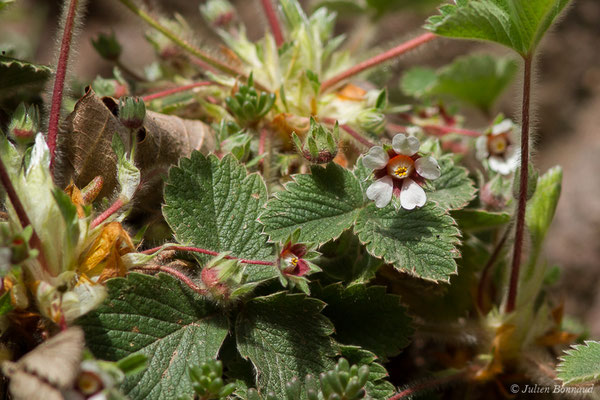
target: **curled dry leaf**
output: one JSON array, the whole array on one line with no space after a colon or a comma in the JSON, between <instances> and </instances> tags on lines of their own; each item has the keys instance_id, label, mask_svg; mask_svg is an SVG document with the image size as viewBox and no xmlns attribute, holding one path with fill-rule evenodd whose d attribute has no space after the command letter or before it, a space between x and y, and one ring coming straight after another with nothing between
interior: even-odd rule
<instances>
[{"instance_id":1,"label":"curled dry leaf","mask_svg":"<svg viewBox=\"0 0 600 400\"><path fill-rule=\"evenodd\" d=\"M58 144L55 173L58 184L65 188L72 180L77 187L84 187L97 176L102 176L104 183L98 199L111 195L118 187L116 172L117 158L111 146L114 133L118 133L129 152L131 147L129 131L118 119L118 104L112 97L99 98L89 86L84 95L76 104L74 110L65 120L62 126ZM139 211L158 210L162 197L162 176L166 174L170 166L177 163L178 159L190 155L193 150L199 150L205 153L214 148L214 136L209 127L200 121L190 120L149 111L147 111L143 127L136 132L135 139L137 143L135 162L141 173L141 185L135 196L135 209Z\"/></svg>"}]
</instances>

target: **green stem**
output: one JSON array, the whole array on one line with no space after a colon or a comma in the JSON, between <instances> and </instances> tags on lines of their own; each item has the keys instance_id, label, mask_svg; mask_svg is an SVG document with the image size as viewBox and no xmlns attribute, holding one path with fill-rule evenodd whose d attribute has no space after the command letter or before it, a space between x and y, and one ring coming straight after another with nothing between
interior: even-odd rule
<instances>
[{"instance_id":1,"label":"green stem","mask_svg":"<svg viewBox=\"0 0 600 400\"><path fill-rule=\"evenodd\" d=\"M522 110L521 156L520 179L520 188L517 212L516 229L513 254L508 296L505 310L507 314L515 310L517 297L520 267L522 254L525 226L525 219L527 200L529 161L529 137L531 83L532 56L525 56Z\"/></svg>"},{"instance_id":2,"label":"green stem","mask_svg":"<svg viewBox=\"0 0 600 400\"><path fill-rule=\"evenodd\" d=\"M141 18L152 27L160 32L181 48L210 65L223 73L224 73L233 77L242 77L247 80L248 75L231 67L220 61L212 57L205 52L189 43L161 24L151 16L139 7L131 0L119 0L121 3ZM270 91L259 83L255 81L253 85L263 91Z\"/></svg>"}]
</instances>

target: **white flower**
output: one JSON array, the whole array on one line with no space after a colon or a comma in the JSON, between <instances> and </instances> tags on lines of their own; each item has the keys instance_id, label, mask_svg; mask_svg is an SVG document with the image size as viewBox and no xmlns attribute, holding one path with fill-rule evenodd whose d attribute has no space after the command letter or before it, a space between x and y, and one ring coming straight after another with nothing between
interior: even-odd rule
<instances>
[{"instance_id":1,"label":"white flower","mask_svg":"<svg viewBox=\"0 0 600 400\"><path fill-rule=\"evenodd\" d=\"M487 160L489 164L490 169L503 175L507 175L516 170L520 156L520 152L512 140L513 124L511 120L507 119L493 126L490 132L477 138L476 145L476 157L481 161Z\"/></svg>"},{"instance_id":2,"label":"white flower","mask_svg":"<svg viewBox=\"0 0 600 400\"><path fill-rule=\"evenodd\" d=\"M415 137L397 133L392 140L392 149L387 151L381 146L373 146L363 159L363 165L374 171L376 179L367 189L366 193L368 198L374 201L377 207L382 208L389 204L393 195L399 196L401 207L408 210L423 206L426 201L426 195L421 186L425 179L432 180L439 178L441 172L437 161L431 156L422 157L417 154L420 147L420 141Z\"/></svg>"}]
</instances>

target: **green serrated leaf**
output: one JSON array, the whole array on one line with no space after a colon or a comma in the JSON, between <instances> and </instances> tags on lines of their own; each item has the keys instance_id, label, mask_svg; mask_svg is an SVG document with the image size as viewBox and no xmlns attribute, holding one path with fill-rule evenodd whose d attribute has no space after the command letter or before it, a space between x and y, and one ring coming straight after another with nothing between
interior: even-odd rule
<instances>
[{"instance_id":1,"label":"green serrated leaf","mask_svg":"<svg viewBox=\"0 0 600 400\"><path fill-rule=\"evenodd\" d=\"M475 209L464 209L462 210L451 211L451 215L457 222L461 232L476 232L493 229L497 228L509 222L511 218L510 214L503 212L490 212L485 210Z\"/></svg>"},{"instance_id":2,"label":"green serrated leaf","mask_svg":"<svg viewBox=\"0 0 600 400\"><path fill-rule=\"evenodd\" d=\"M10 96L17 90L23 90L24 86L41 90L45 82L49 77L51 73L51 68L42 65L38 65L24 61L11 58L10 57L0 56L0 99Z\"/></svg>"},{"instance_id":3,"label":"green serrated leaf","mask_svg":"<svg viewBox=\"0 0 600 400\"><path fill-rule=\"evenodd\" d=\"M512 81L518 69L518 63L511 57L499 58L488 55L473 54L455 59L451 64L436 71L419 67L414 68L406 72L402 80L402 88L405 93L419 98L426 97L439 97L455 99L476 107L485 112L489 111L500 95Z\"/></svg>"},{"instance_id":4,"label":"green serrated leaf","mask_svg":"<svg viewBox=\"0 0 600 400\"><path fill-rule=\"evenodd\" d=\"M289 294L281 292L268 296L254 298L245 304L236 321L236 333L238 349L242 356L250 359L256 371L258 389L265 393L273 390L277 398L285 399L285 384L295 377L303 380L307 374L318 375L334 366L333 356L337 354L337 348L330 336L333 332L333 327L330 321L320 313L325 304L320 301L301 294Z\"/></svg>"},{"instance_id":5,"label":"green serrated leaf","mask_svg":"<svg viewBox=\"0 0 600 400\"><path fill-rule=\"evenodd\" d=\"M171 168L165 189L165 205L162 210L166 220L173 230L179 242L219 252L231 252L235 257L264 260L273 259L273 247L267 243L267 237L262 232L262 227L257 218L267 199L266 185L258 174L247 175L246 169L232 155L227 155L221 161L215 155L205 156L195 151L190 157L181 159L178 167ZM250 281L257 281L277 276L276 269L267 267L248 265L246 270ZM204 255L197 257L203 262L207 262L208 258Z\"/></svg>"},{"instance_id":6,"label":"green serrated leaf","mask_svg":"<svg viewBox=\"0 0 600 400\"><path fill-rule=\"evenodd\" d=\"M501 44L514 50L525 57L533 53L544 34L570 1L571 0L473 0L455 5L445 5L441 16L435 16L430 18L426 27L437 35L458 38L487 40Z\"/></svg>"},{"instance_id":7,"label":"green serrated leaf","mask_svg":"<svg viewBox=\"0 0 600 400\"><path fill-rule=\"evenodd\" d=\"M341 346L342 357L346 358L350 364L363 365L369 365L369 377L365 389L370 399L387 399L395 394L395 389L393 385L386 380L388 374L384 367L379 363L377 362L377 357L371 352L356 346Z\"/></svg>"},{"instance_id":8,"label":"green serrated leaf","mask_svg":"<svg viewBox=\"0 0 600 400\"><path fill-rule=\"evenodd\" d=\"M598 381L600 378L600 342L594 341L587 341L582 345L575 345L569 350L565 351L566 355L561 358L561 362L557 367L557 377L562 380L564 385Z\"/></svg>"},{"instance_id":9,"label":"green serrated leaf","mask_svg":"<svg viewBox=\"0 0 600 400\"><path fill-rule=\"evenodd\" d=\"M107 281L108 297L101 306L78 320L86 334L86 344L96 357L107 360L116 361L137 352L147 356L149 368L142 372L127 377L121 388L130 398L159 399L175 399L183 395L191 395L193 391L187 372L188 364L197 364L215 358L228 332L228 320L216 307L171 276L162 273L154 277L130 272L127 278L117 278Z\"/></svg>"},{"instance_id":10,"label":"green serrated leaf","mask_svg":"<svg viewBox=\"0 0 600 400\"><path fill-rule=\"evenodd\" d=\"M355 231L371 255L382 258L387 262L393 264L397 270L410 273L422 278L435 281L448 281L450 275L456 273L457 266L455 258L459 256L459 252L456 247L459 242L459 232L453 219L443 209L429 201L424 207L408 211L403 209L396 210L392 205L379 210L373 203L366 207L360 213L355 226Z\"/></svg>"},{"instance_id":11,"label":"green serrated leaf","mask_svg":"<svg viewBox=\"0 0 600 400\"><path fill-rule=\"evenodd\" d=\"M526 222L531 237L536 247L541 245L552 222L561 191L562 185L562 168L558 167L554 167L541 177L538 180L536 191L527 205Z\"/></svg>"},{"instance_id":12,"label":"green serrated leaf","mask_svg":"<svg viewBox=\"0 0 600 400\"><path fill-rule=\"evenodd\" d=\"M284 240L297 229L301 229L299 241L316 243L321 244L338 237L345 230L351 227L364 203L362 190L358 181L351 172L336 164L330 162L325 169L314 165L311 169L312 174L294 175L294 180L286 185L286 190L277 194L275 198L267 202L267 210L260 218L272 240Z\"/></svg>"},{"instance_id":13,"label":"green serrated leaf","mask_svg":"<svg viewBox=\"0 0 600 400\"><path fill-rule=\"evenodd\" d=\"M431 201L435 202L441 207L448 210L456 210L464 207L474 198L476 191L473 181L468 176L468 172L464 167L456 166L452 160L451 156L446 156L438 160L441 170L441 175L438 179L431 181L431 185L435 190L427 193L427 201Z\"/></svg>"},{"instance_id":14,"label":"green serrated leaf","mask_svg":"<svg viewBox=\"0 0 600 400\"><path fill-rule=\"evenodd\" d=\"M390 357L398 354L403 348L409 344L413 329L411 323L411 318L407 316L405 308L401 305L400 297L386 293L385 286L375 286L355 285L345 288L340 284L335 284L322 288L318 285L313 286L312 295L328 304L322 313L331 320L335 327L335 338L340 343L360 346L382 357Z\"/></svg>"}]
</instances>

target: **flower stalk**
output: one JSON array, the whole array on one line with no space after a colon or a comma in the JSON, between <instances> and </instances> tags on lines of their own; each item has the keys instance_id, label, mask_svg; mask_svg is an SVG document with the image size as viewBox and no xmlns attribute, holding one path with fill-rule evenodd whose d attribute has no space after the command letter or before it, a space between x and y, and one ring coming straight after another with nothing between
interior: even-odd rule
<instances>
[{"instance_id":1,"label":"flower stalk","mask_svg":"<svg viewBox=\"0 0 600 400\"><path fill-rule=\"evenodd\" d=\"M47 142L50 153L50 164L52 168L56 146L59 124L60 114L64 92L64 87L68 64L78 4L79 0L71 0L69 4L65 21L61 43L61 46L56 71L53 89L49 120Z\"/></svg>"},{"instance_id":2,"label":"flower stalk","mask_svg":"<svg viewBox=\"0 0 600 400\"><path fill-rule=\"evenodd\" d=\"M174 250L179 251L187 251L199 253L214 256L220 255L220 253L215 251L194 247L173 245L164 248L158 247L153 248L145 250L140 253L145 254L151 254L158 251ZM244 259L227 255L222 258L233 260L237 260L242 263L256 265L260 265L271 266L276 264L270 261L258 260Z\"/></svg>"},{"instance_id":3,"label":"flower stalk","mask_svg":"<svg viewBox=\"0 0 600 400\"><path fill-rule=\"evenodd\" d=\"M519 277L525 227L525 219L527 200L527 194L529 163L529 137L531 82L532 62L532 56L530 55L524 58L524 77L523 90L522 113L521 154L520 183L520 187L517 212L516 229L513 254L508 296L505 309L506 313L514 311L516 304Z\"/></svg>"},{"instance_id":4,"label":"flower stalk","mask_svg":"<svg viewBox=\"0 0 600 400\"><path fill-rule=\"evenodd\" d=\"M369 148L375 146L375 144L363 136L346 124L340 126L341 128L360 143ZM323 122L334 126L337 121L332 118L322 118Z\"/></svg>"},{"instance_id":5,"label":"flower stalk","mask_svg":"<svg viewBox=\"0 0 600 400\"><path fill-rule=\"evenodd\" d=\"M284 42L282 30L278 19L272 4L270 0L261 0L262 6L268 21L276 43L277 47L280 47Z\"/></svg>"},{"instance_id":6,"label":"flower stalk","mask_svg":"<svg viewBox=\"0 0 600 400\"><path fill-rule=\"evenodd\" d=\"M143 96L142 99L145 103L156 99L165 97L174 94L190 90L199 87L208 86L214 83L207 81L201 81L203 82L198 82L187 85L165 90Z\"/></svg>"},{"instance_id":7,"label":"flower stalk","mask_svg":"<svg viewBox=\"0 0 600 400\"><path fill-rule=\"evenodd\" d=\"M436 38L436 35L428 32L395 47L370 59L366 60L331 78L321 84L321 92L323 92L329 88L336 85L340 82L371 68L397 57Z\"/></svg>"}]
</instances>

